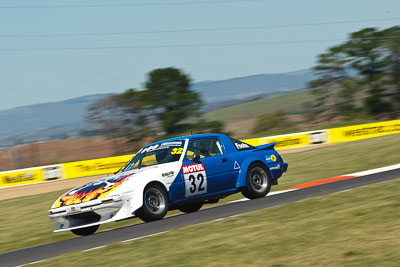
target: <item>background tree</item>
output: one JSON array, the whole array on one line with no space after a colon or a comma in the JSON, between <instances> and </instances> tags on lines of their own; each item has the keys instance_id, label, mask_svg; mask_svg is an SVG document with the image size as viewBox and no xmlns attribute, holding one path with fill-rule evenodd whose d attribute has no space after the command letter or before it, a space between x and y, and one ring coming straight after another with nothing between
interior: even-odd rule
<instances>
[{"instance_id":1,"label":"background tree","mask_svg":"<svg viewBox=\"0 0 400 267\"><path fill-rule=\"evenodd\" d=\"M390 103L385 100L384 86L383 85L384 71L386 67L385 60L384 61L386 54L383 45L384 32L381 32L374 28L365 28L365 29L352 33L350 39L346 44L346 49L351 61L352 67L357 70L360 74L365 76L364 83L369 89L369 94L365 101L368 111L372 114L376 114L390 111Z\"/></svg>"},{"instance_id":2,"label":"background tree","mask_svg":"<svg viewBox=\"0 0 400 267\"><path fill-rule=\"evenodd\" d=\"M349 36L349 40L340 45L329 48L327 52L320 54L318 58L318 63L314 68L318 75L318 79L311 81L309 85L313 92L317 97L315 104L317 113L331 112L335 117L335 112L339 114L351 113L358 110L362 107L372 115L390 114L394 109L400 111L400 27L396 26L380 31L374 28L366 28L353 33ZM364 101L359 101L361 97Z\"/></svg>"},{"instance_id":3,"label":"background tree","mask_svg":"<svg viewBox=\"0 0 400 267\"><path fill-rule=\"evenodd\" d=\"M130 131L126 132L125 136L129 138L129 142L137 142L150 135L152 131L152 124L155 124L155 120L154 115L151 110L146 104L144 100L146 93L145 91L140 91L133 89L129 89L121 94L115 96L116 98L116 104L122 109L123 113L126 118L125 123L129 124Z\"/></svg>"},{"instance_id":4,"label":"background tree","mask_svg":"<svg viewBox=\"0 0 400 267\"><path fill-rule=\"evenodd\" d=\"M392 84L391 93L392 103L395 110L400 111L400 26L396 26L389 28L382 31L382 35L388 38L383 39L383 43L387 51L385 61L387 65L387 70L389 74L390 78L390 83Z\"/></svg>"},{"instance_id":5,"label":"background tree","mask_svg":"<svg viewBox=\"0 0 400 267\"><path fill-rule=\"evenodd\" d=\"M166 134L172 134L180 131L179 123L187 118L198 114L202 103L201 99L198 93L190 89L190 78L180 70L175 68L170 67L151 71L148 75L148 79L145 85L146 89L143 95L143 99L148 107L150 107L160 122L162 128Z\"/></svg>"},{"instance_id":6,"label":"background tree","mask_svg":"<svg viewBox=\"0 0 400 267\"><path fill-rule=\"evenodd\" d=\"M347 72L347 68L349 60L346 53L345 46L341 45L339 46L335 46L329 49L328 52L320 54L318 57L318 64L313 68L318 74L319 78L310 82L309 85L312 90L311 92L316 95L316 99L314 103L314 107L318 113L328 113L328 119L335 116L339 112L343 110L343 105L346 105L346 110L353 109L354 105L354 93L356 92L349 87L349 82L350 78ZM345 102L342 98L346 98Z\"/></svg>"},{"instance_id":7,"label":"background tree","mask_svg":"<svg viewBox=\"0 0 400 267\"><path fill-rule=\"evenodd\" d=\"M219 121L202 121L196 118L202 103L201 99L198 93L190 89L190 78L180 70L175 68L171 68L158 69L151 71L148 75L148 79L143 90L130 89L120 94L112 95L100 100L93 104L88 108L87 120L101 129L106 136L113 139L122 138L131 142L137 142L149 137L166 138L184 133L197 132L222 132L223 127L223 123ZM160 136L160 129L165 134ZM190 122L189 118L195 120Z\"/></svg>"},{"instance_id":8,"label":"background tree","mask_svg":"<svg viewBox=\"0 0 400 267\"><path fill-rule=\"evenodd\" d=\"M113 144L116 155L120 153L120 148L118 138L125 137L127 132L132 132L131 125L128 121L130 120L126 115L125 108L119 105L119 95L111 95L98 100L92 104L88 107L86 119L89 123L93 125L105 136L109 139L113 140Z\"/></svg>"}]
</instances>

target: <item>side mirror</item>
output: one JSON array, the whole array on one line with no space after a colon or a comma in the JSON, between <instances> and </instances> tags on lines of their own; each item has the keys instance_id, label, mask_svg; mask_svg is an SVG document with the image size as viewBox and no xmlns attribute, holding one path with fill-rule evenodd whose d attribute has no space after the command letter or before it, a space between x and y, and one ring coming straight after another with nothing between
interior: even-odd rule
<instances>
[{"instance_id":1,"label":"side mirror","mask_svg":"<svg viewBox=\"0 0 400 267\"><path fill-rule=\"evenodd\" d=\"M196 162L199 161L200 157L200 154L199 153L195 153L192 158L192 161Z\"/></svg>"}]
</instances>

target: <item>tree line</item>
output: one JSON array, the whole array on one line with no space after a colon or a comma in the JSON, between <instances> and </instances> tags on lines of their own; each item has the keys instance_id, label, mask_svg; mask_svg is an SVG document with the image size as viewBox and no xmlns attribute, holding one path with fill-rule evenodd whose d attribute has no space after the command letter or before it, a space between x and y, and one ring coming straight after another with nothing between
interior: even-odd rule
<instances>
[{"instance_id":1,"label":"tree line","mask_svg":"<svg viewBox=\"0 0 400 267\"><path fill-rule=\"evenodd\" d=\"M334 116L338 114L345 115L364 112L373 115L389 114L400 111L400 25L382 30L374 28L366 28L356 32L351 33L347 41L341 44L330 47L327 51L318 56L317 65L313 68L316 73L318 78L310 82L309 86L316 97L314 104L314 112L320 114L325 114L329 116Z\"/></svg>"},{"instance_id":2,"label":"tree line","mask_svg":"<svg viewBox=\"0 0 400 267\"><path fill-rule=\"evenodd\" d=\"M190 134L191 131L197 132L206 130L216 132L221 132L223 125L220 121L215 121L207 122L195 120L200 114L200 110L203 104L201 96L190 87L191 81L190 77L181 70L173 67L165 68L155 69L148 74L143 90L133 89L129 89L120 94L114 94L99 100L89 106L87 114L87 121L96 126L102 134L112 139L121 138L125 138L132 142L139 141L146 137L160 135L164 138L182 134L183 133ZM189 118L195 119L192 123Z\"/></svg>"}]
</instances>

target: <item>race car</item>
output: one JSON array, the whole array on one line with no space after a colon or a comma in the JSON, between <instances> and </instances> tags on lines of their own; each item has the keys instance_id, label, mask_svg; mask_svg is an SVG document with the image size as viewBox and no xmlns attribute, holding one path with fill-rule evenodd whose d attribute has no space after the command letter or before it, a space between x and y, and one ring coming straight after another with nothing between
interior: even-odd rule
<instances>
[{"instance_id":1,"label":"race car","mask_svg":"<svg viewBox=\"0 0 400 267\"><path fill-rule=\"evenodd\" d=\"M169 139L151 144L140 149L132 159L113 176L103 178L73 189L64 194L56 200L49 211L49 217L57 223L55 232L70 230L76 235L91 235L98 229L100 224L136 217L146 222L162 219L169 210L176 209L186 213L198 211L206 203L215 203L220 199L232 194L240 192L249 199L264 197L269 193L271 185L278 185L278 180L287 170L288 166L274 148L275 143L268 144L255 147L222 134L199 134Z\"/></svg>"}]
</instances>

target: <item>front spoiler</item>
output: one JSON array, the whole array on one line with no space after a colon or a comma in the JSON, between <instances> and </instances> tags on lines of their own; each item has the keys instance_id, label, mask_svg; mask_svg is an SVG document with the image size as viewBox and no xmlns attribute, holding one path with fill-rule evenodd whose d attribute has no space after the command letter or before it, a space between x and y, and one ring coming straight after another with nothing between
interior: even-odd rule
<instances>
[{"instance_id":1,"label":"front spoiler","mask_svg":"<svg viewBox=\"0 0 400 267\"><path fill-rule=\"evenodd\" d=\"M134 214L131 210L131 197L124 197L118 201L114 201L107 203L100 203L97 201L92 201L50 210L49 218L57 223L56 228L53 232L59 232L87 227L134 217Z\"/></svg>"}]
</instances>

